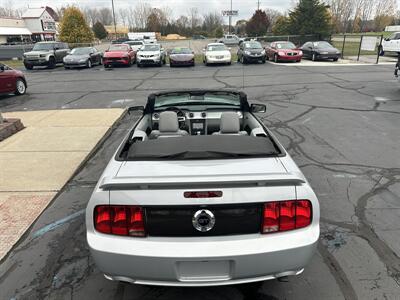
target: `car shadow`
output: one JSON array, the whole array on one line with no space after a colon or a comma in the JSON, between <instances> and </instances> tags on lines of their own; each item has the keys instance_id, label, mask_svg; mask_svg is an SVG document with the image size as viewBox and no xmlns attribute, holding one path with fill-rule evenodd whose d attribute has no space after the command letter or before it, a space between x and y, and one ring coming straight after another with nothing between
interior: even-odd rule
<instances>
[{"instance_id":1,"label":"car shadow","mask_svg":"<svg viewBox=\"0 0 400 300\"><path fill-rule=\"evenodd\" d=\"M193 300L237 300L280 300L276 297L268 294L267 292L275 288L271 285L277 284L269 281L264 282L244 284L210 287L169 287L136 285L127 283L119 283L117 288L120 299L130 299L151 300L155 299L160 300L184 300L188 299Z\"/></svg>"}]
</instances>

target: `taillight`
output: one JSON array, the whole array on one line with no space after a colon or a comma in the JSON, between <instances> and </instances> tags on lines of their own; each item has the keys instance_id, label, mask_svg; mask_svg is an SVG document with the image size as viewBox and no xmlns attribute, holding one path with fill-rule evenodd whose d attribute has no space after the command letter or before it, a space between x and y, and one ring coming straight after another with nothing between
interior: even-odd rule
<instances>
[{"instance_id":1,"label":"taillight","mask_svg":"<svg viewBox=\"0 0 400 300\"><path fill-rule=\"evenodd\" d=\"M305 227L311 224L312 218L312 203L308 200L290 200L286 201L277 201L265 203L264 206L262 228L262 233L266 233L279 232L291 230Z\"/></svg>"},{"instance_id":2,"label":"taillight","mask_svg":"<svg viewBox=\"0 0 400 300\"><path fill-rule=\"evenodd\" d=\"M145 230L144 219L144 213L142 208L137 206L111 205L101 205L95 207L94 214L94 225L96 230L102 233L109 234L128 236L142 237L146 236Z\"/></svg>"}]
</instances>

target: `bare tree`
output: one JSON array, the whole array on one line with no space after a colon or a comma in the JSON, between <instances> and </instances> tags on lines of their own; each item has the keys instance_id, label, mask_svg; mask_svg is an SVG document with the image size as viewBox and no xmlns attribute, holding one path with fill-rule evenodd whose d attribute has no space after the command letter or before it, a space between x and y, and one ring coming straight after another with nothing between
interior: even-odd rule
<instances>
[{"instance_id":1,"label":"bare tree","mask_svg":"<svg viewBox=\"0 0 400 300\"><path fill-rule=\"evenodd\" d=\"M277 20L283 14L278 11L273 9L265 9L265 12L267 16L270 21L270 26L268 27L268 31L271 32L272 30L272 28L275 24Z\"/></svg>"},{"instance_id":2,"label":"bare tree","mask_svg":"<svg viewBox=\"0 0 400 300\"><path fill-rule=\"evenodd\" d=\"M375 1L377 0L362 0L363 2L361 6L360 13L361 24L360 25L360 31L362 32L364 29L365 25L367 21L371 20L373 12L374 12L375 5Z\"/></svg>"},{"instance_id":3,"label":"bare tree","mask_svg":"<svg viewBox=\"0 0 400 300\"><path fill-rule=\"evenodd\" d=\"M378 0L376 1L375 12L374 24L376 32L377 31L381 31L385 29L385 27L389 25L394 21L395 17L395 13L397 8L397 4L396 0Z\"/></svg>"},{"instance_id":4,"label":"bare tree","mask_svg":"<svg viewBox=\"0 0 400 300\"><path fill-rule=\"evenodd\" d=\"M135 18L135 27L139 29L143 29L146 28L148 18L152 11L152 7L148 4L143 2L139 2L135 7L133 13L133 14Z\"/></svg>"},{"instance_id":5,"label":"bare tree","mask_svg":"<svg viewBox=\"0 0 400 300\"><path fill-rule=\"evenodd\" d=\"M83 11L86 19L88 23L92 26L100 19L99 12L96 8L85 7L85 8Z\"/></svg>"},{"instance_id":6,"label":"bare tree","mask_svg":"<svg viewBox=\"0 0 400 300\"><path fill-rule=\"evenodd\" d=\"M122 25L125 27L129 24L128 19L128 11L125 9L121 8L122 9L119 9L118 13L119 15L119 19Z\"/></svg>"},{"instance_id":7,"label":"bare tree","mask_svg":"<svg viewBox=\"0 0 400 300\"><path fill-rule=\"evenodd\" d=\"M201 26L201 17L200 17L198 9L194 7L193 7L188 10L188 19L190 23L191 28L192 30L200 26Z\"/></svg>"},{"instance_id":8,"label":"bare tree","mask_svg":"<svg viewBox=\"0 0 400 300\"><path fill-rule=\"evenodd\" d=\"M222 27L223 21L223 19L220 13L216 12L212 13L209 13L204 15L203 18L203 26L202 24L203 30L204 30L211 33L212 32L221 27Z\"/></svg>"},{"instance_id":9,"label":"bare tree","mask_svg":"<svg viewBox=\"0 0 400 300\"><path fill-rule=\"evenodd\" d=\"M326 1L330 8L334 25L335 25L335 29L344 33L348 30L350 22L352 19L354 15L355 1L357 0L328 0L330 1Z\"/></svg>"},{"instance_id":10,"label":"bare tree","mask_svg":"<svg viewBox=\"0 0 400 300\"><path fill-rule=\"evenodd\" d=\"M111 25L113 22L113 17L112 12L110 8L101 8L99 11L99 20L102 24L107 25Z\"/></svg>"},{"instance_id":11,"label":"bare tree","mask_svg":"<svg viewBox=\"0 0 400 300\"><path fill-rule=\"evenodd\" d=\"M23 12L19 9L14 9L13 2L12 0L6 0L8 1L4 1L4 5L2 6L0 6L0 16L7 17L20 17L22 13Z\"/></svg>"}]
</instances>

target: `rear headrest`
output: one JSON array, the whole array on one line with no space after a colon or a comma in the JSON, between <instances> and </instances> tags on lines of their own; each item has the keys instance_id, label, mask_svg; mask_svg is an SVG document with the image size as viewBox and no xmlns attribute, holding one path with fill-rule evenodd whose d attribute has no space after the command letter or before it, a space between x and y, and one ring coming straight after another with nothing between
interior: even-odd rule
<instances>
[{"instance_id":1,"label":"rear headrest","mask_svg":"<svg viewBox=\"0 0 400 300\"><path fill-rule=\"evenodd\" d=\"M235 112L224 112L221 114L220 127L220 133L224 134L228 134L237 133L240 131L240 122L238 114Z\"/></svg>"},{"instance_id":2,"label":"rear headrest","mask_svg":"<svg viewBox=\"0 0 400 300\"><path fill-rule=\"evenodd\" d=\"M179 129L178 117L176 112L172 111L167 111L160 113L159 126L159 131L162 132L177 132Z\"/></svg>"}]
</instances>

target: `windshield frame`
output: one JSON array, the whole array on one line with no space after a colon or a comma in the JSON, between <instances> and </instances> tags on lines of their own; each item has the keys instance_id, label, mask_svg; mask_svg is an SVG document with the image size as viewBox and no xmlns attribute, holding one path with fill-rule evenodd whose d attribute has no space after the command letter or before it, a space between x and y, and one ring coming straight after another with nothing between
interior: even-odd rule
<instances>
[{"instance_id":1,"label":"windshield frame","mask_svg":"<svg viewBox=\"0 0 400 300\"><path fill-rule=\"evenodd\" d=\"M32 51L49 51L54 50L55 44L53 43L36 43L33 48ZM39 48L41 49L38 49Z\"/></svg>"},{"instance_id":2,"label":"windshield frame","mask_svg":"<svg viewBox=\"0 0 400 300\"><path fill-rule=\"evenodd\" d=\"M91 53L92 49L91 47L84 47L80 48L75 48L71 50L70 55L89 55ZM80 50L81 51L83 50L86 49L86 52L84 53L73 53Z\"/></svg>"},{"instance_id":3,"label":"windshield frame","mask_svg":"<svg viewBox=\"0 0 400 300\"><path fill-rule=\"evenodd\" d=\"M219 44L215 44L211 45L207 45L206 52L210 52L223 51L229 51L229 49L223 44L217 45ZM215 48L217 49L214 49Z\"/></svg>"},{"instance_id":4,"label":"windshield frame","mask_svg":"<svg viewBox=\"0 0 400 300\"><path fill-rule=\"evenodd\" d=\"M286 42L277 42L276 45L275 43L276 49L283 50L290 50L295 49L297 48L295 44L289 41L284 41ZM292 47L287 47L289 46L294 46ZM282 47L283 46L285 47Z\"/></svg>"},{"instance_id":5,"label":"windshield frame","mask_svg":"<svg viewBox=\"0 0 400 300\"><path fill-rule=\"evenodd\" d=\"M110 45L110 48L109 46L108 51L129 51L129 49L131 49L129 45L125 44L112 44L114 45Z\"/></svg>"},{"instance_id":6,"label":"windshield frame","mask_svg":"<svg viewBox=\"0 0 400 300\"><path fill-rule=\"evenodd\" d=\"M148 51L152 52L161 51L161 45L157 44L143 44L143 45L140 49L140 51ZM156 49L151 49L153 48L158 48Z\"/></svg>"}]
</instances>

